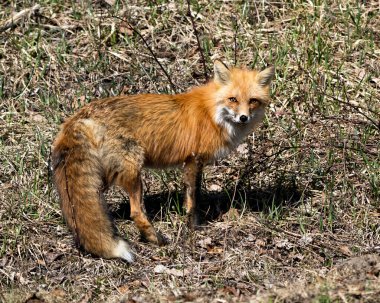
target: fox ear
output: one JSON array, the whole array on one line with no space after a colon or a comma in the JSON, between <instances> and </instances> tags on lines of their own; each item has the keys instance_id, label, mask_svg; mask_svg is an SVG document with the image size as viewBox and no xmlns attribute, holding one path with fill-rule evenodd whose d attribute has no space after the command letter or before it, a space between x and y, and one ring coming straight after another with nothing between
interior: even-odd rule
<instances>
[{"instance_id":1,"label":"fox ear","mask_svg":"<svg viewBox=\"0 0 380 303\"><path fill-rule=\"evenodd\" d=\"M218 60L215 60L214 63L214 80L219 83L223 85L227 84L229 82L231 73L229 69L225 64Z\"/></svg>"},{"instance_id":2,"label":"fox ear","mask_svg":"<svg viewBox=\"0 0 380 303\"><path fill-rule=\"evenodd\" d=\"M274 66L270 66L259 73L258 76L259 81L260 85L264 87L269 85L271 82L274 76L275 70Z\"/></svg>"}]
</instances>

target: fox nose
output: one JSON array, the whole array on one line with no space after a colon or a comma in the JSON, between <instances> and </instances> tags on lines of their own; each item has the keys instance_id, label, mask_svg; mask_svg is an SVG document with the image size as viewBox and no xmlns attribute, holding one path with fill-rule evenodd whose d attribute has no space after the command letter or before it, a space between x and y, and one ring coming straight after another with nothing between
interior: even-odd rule
<instances>
[{"instance_id":1,"label":"fox nose","mask_svg":"<svg viewBox=\"0 0 380 303\"><path fill-rule=\"evenodd\" d=\"M248 118L246 115L241 115L240 117L240 121L243 123L247 122Z\"/></svg>"}]
</instances>

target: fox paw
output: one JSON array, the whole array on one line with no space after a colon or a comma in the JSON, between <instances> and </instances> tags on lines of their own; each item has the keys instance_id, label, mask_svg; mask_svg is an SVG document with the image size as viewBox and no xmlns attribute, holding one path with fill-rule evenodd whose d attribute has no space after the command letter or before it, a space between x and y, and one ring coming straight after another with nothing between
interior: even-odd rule
<instances>
[{"instance_id":1,"label":"fox paw","mask_svg":"<svg viewBox=\"0 0 380 303\"><path fill-rule=\"evenodd\" d=\"M147 234L141 233L141 239L146 242L151 242L149 243L155 244L161 246L167 245L170 242L168 238L160 233L158 232L153 233L155 234Z\"/></svg>"},{"instance_id":2,"label":"fox paw","mask_svg":"<svg viewBox=\"0 0 380 303\"><path fill-rule=\"evenodd\" d=\"M188 214L187 215L186 222L189 229L191 230L195 230L199 229L200 226L199 219L198 215L195 213L190 213Z\"/></svg>"},{"instance_id":3,"label":"fox paw","mask_svg":"<svg viewBox=\"0 0 380 303\"><path fill-rule=\"evenodd\" d=\"M170 240L164 235L158 232L157 233L157 244L160 246L164 246L170 243Z\"/></svg>"}]
</instances>

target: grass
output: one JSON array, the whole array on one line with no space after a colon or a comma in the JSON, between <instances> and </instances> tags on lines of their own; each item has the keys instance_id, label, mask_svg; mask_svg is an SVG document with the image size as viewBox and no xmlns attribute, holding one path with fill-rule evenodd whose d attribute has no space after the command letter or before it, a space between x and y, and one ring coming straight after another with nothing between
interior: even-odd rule
<instances>
[{"instance_id":1,"label":"grass","mask_svg":"<svg viewBox=\"0 0 380 303\"><path fill-rule=\"evenodd\" d=\"M380 32L379 3L375 1L217 1L190 1L192 19L188 16L188 1L129 1L125 8L122 1L73 2L45 0L39 2L40 9L25 16L0 34L0 302L22 302L32 299L48 302L218 302L340 302L375 302L379 296L380 202ZM222 58L226 63L261 68L271 64L276 65L276 78L272 87L272 101L263 124L234 154L207 168L204 173L202 208L205 220L204 227L195 234L186 229L181 208L181 172L177 170L144 172L145 201L156 227L171 239L167 247L155 247L139 241L137 231L128 219L129 212L126 195L119 189L113 189L106 195L120 232L127 237L138 256L137 263L131 266L116 260L101 260L78 252L61 217L57 195L48 172L50 145L62 121L92 99L121 94L179 92L205 81L204 57L207 75L212 76L212 59ZM12 14L34 6L34 1L11 1L0 8L0 31ZM192 21L195 26L203 56L199 49ZM162 272L157 272L157 265L165 266Z\"/></svg>"}]
</instances>

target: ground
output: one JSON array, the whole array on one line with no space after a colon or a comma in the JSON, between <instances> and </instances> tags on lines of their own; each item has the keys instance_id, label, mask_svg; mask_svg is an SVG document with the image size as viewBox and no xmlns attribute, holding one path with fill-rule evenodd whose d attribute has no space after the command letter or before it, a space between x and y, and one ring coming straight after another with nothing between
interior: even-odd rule
<instances>
[{"instance_id":1,"label":"ground","mask_svg":"<svg viewBox=\"0 0 380 303\"><path fill-rule=\"evenodd\" d=\"M2 3L0 14L0 302L351 302L379 302L380 294L380 23L379 1L189 1L112 1L15 1ZM272 100L263 123L231 156L208 167L204 173L202 206L203 223L200 229L194 232L187 229L182 209L181 170L144 171L144 191L147 208L156 227L170 239L170 245L158 247L140 241L136 228L130 221L127 195L117 187L109 191L106 197L120 233L128 239L137 257L133 265L116 260L103 260L78 251L61 215L58 198L49 173L50 147L61 122L86 103L97 98L122 94L180 92L204 83L212 74L212 61L218 58L230 65L264 68L269 65L277 67L272 89Z\"/></svg>"}]
</instances>

